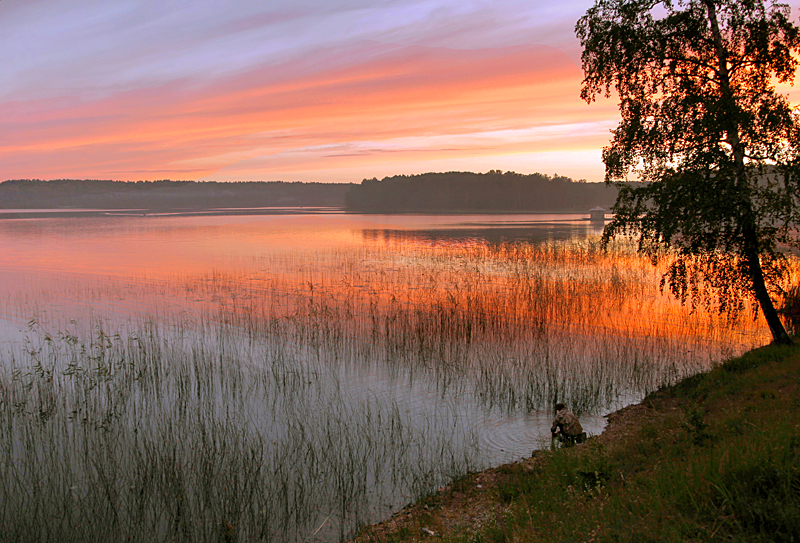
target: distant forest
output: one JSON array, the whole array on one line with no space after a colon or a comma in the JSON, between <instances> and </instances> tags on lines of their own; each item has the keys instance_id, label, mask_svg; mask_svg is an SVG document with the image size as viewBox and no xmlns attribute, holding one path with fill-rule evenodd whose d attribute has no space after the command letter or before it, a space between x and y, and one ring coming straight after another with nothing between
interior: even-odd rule
<instances>
[{"instance_id":1,"label":"distant forest","mask_svg":"<svg viewBox=\"0 0 800 543\"><path fill-rule=\"evenodd\" d=\"M465 172L429 173L419 175L386 177L382 180L366 179L360 183L244 182L146 181L131 182L104 180L11 180L0 183L0 209L91 209L196 210L218 208L308 207L335 207L354 212L378 213L427 212L488 212L565 211L584 212L597 205L610 209L616 198L616 189L599 183L588 183L559 176L552 177L541 174L524 175L511 172L490 171L484 174Z\"/></svg>"},{"instance_id":2,"label":"distant forest","mask_svg":"<svg viewBox=\"0 0 800 543\"><path fill-rule=\"evenodd\" d=\"M608 209L614 204L617 194L617 188L600 183L589 183L560 176L553 177L537 173L529 175L494 170L484 174L465 172L429 173L420 175L387 177L381 180L367 179L352 187L345 197L347 210L372 213L425 212L584 212L597 205Z\"/></svg>"},{"instance_id":3,"label":"distant forest","mask_svg":"<svg viewBox=\"0 0 800 543\"><path fill-rule=\"evenodd\" d=\"M206 182L184 181L147 181L129 182L105 180L11 180L0 183L0 209L41 209L62 208L171 210L184 209L282 207L308 206L313 207L343 207L345 195L354 184L285 182Z\"/></svg>"}]
</instances>

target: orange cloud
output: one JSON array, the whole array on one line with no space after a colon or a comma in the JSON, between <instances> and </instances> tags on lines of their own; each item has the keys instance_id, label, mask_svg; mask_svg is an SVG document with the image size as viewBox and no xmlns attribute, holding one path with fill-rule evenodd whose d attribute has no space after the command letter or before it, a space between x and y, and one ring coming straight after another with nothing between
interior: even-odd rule
<instances>
[{"instance_id":1,"label":"orange cloud","mask_svg":"<svg viewBox=\"0 0 800 543\"><path fill-rule=\"evenodd\" d=\"M587 105L578 98L582 73L568 57L554 48L539 46L476 50L391 46L371 43L282 65L268 65L205 85L186 78L158 88L116 92L103 97L79 97L0 104L5 129L0 137L0 178L90 177L124 179L180 178L342 180L327 171L396 173L405 164L493 157L497 168L506 169L502 157L532 156L542 153L597 150L608 141L607 129L615 125L616 107L610 103ZM558 171L570 176L568 163Z\"/></svg>"}]
</instances>

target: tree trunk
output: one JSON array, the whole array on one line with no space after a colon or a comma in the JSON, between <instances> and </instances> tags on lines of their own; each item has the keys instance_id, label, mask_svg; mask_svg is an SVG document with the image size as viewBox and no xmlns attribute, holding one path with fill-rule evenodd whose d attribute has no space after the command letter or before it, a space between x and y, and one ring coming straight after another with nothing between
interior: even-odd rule
<instances>
[{"instance_id":1,"label":"tree trunk","mask_svg":"<svg viewBox=\"0 0 800 543\"><path fill-rule=\"evenodd\" d=\"M710 27L716 50L718 66L717 74L723 98L722 103L727 112L727 140L730 145L736 172L736 188L740 202L741 215L739 219L742 226L742 243L740 247L741 254L746 258L753 290L772 334L774 344L789 344L793 343L781 322L768 291L760 261L760 243L752 204L750 182L746 168L744 154L740 137L740 128L735 98L731 87L727 52L717 19L715 0L701 0L706 5Z\"/></svg>"},{"instance_id":2,"label":"tree trunk","mask_svg":"<svg viewBox=\"0 0 800 543\"><path fill-rule=\"evenodd\" d=\"M744 229L744 235L746 239L745 254L755 295L758 301L773 338L773 343L778 344L792 344L793 342L791 338L786 331L778 315L768 291L761 266L759 254L757 250L758 245L756 236L752 225L747 225Z\"/></svg>"},{"instance_id":3,"label":"tree trunk","mask_svg":"<svg viewBox=\"0 0 800 543\"><path fill-rule=\"evenodd\" d=\"M752 281L756 296L771 332L774 344L793 344L793 341L786 331L779 317L766 287L762 271L757 256L755 264L748 258Z\"/></svg>"}]
</instances>

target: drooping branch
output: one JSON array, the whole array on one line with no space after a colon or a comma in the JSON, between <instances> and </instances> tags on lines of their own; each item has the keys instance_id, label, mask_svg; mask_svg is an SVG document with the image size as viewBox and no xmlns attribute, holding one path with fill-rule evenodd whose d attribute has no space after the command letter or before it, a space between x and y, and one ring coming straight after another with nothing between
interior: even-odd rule
<instances>
[{"instance_id":1,"label":"drooping branch","mask_svg":"<svg viewBox=\"0 0 800 543\"><path fill-rule=\"evenodd\" d=\"M619 232L638 232L642 252L650 252L659 246L672 246L682 258L697 258L706 263L704 279L728 295L734 292L758 301L776 342L787 340L770 295L779 289L780 274L764 271L781 257L775 246L778 237L800 247L800 241L785 234L790 227L800 228L800 213L792 207L800 196L800 122L785 98L774 90L773 81L792 81L800 47L800 29L789 22L786 8L776 4L766 10L763 0L690 0L662 3L665 12L657 19L652 12L657 3L638 0L599 0L575 26L584 49L583 63L585 78L581 96L589 102L614 87L620 98L621 121L603 154L607 182L621 183L633 172L645 184L622 189L604 239ZM764 182L766 174L783 176L784 184ZM725 267L721 262L729 257L739 264ZM726 298L725 307L740 307L736 304ZM773 226L781 218L781 230ZM677 273L676 280L689 280Z\"/></svg>"}]
</instances>

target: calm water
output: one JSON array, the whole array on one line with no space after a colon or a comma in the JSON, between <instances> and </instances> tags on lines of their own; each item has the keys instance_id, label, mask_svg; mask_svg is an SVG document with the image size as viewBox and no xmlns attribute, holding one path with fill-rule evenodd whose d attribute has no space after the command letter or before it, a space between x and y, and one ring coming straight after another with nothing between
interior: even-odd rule
<instances>
[{"instance_id":1,"label":"calm water","mask_svg":"<svg viewBox=\"0 0 800 543\"><path fill-rule=\"evenodd\" d=\"M309 277L324 275L337 257L351 250L389 251L399 256L420 246L435 248L480 246L507 242L582 239L601 232L601 227L583 219L584 215L313 215L301 216L121 217L0 220L0 293L5 299L3 330L6 341L19 341L32 318L52 331L67 326L71 320L103 320L114 329L131 318L194 310L214 300L169 291L169 283L185 283L214 274L240 277L243 291L253 276L292 278L298 287ZM450 397L446 401L465 404L458 407L468 411L468 422L476 426L484 454L495 463L527 455L550 422L550 414L538 412L500 413L489 410L469 411L470 398ZM378 394L396 396L408 409L423 410L439 401L425 386L402 387L373 374L359 380L358 386ZM588 432L598 433L605 422L599 412L583 418Z\"/></svg>"},{"instance_id":2,"label":"calm water","mask_svg":"<svg viewBox=\"0 0 800 543\"><path fill-rule=\"evenodd\" d=\"M315 376L319 406L327 402L325 388L336 389L338 405L394 410L434 447L444 442L464 453L468 470L520 459L549 441L550 405L559 398L574 406L588 434L601 433L606 413L638 399L648 390L767 340L757 322L730 322L683 308L657 291L659 272L621 245L605 255L596 248L601 227L574 215L536 215L470 216L299 214L247 216L169 216L21 219L0 221L0 337L4 365L20 364L23 352L49 334L90 338L101 328L106 335L124 337L154 328L174 346L235 352L235 360L257 373L280 358L284 372ZM296 422L309 425L316 418L299 406L278 412L264 409L262 397L243 400L245 423L256 431L281 437ZM387 491L365 519L373 522L414 497L406 487ZM349 520L335 518L313 536L335 540ZM326 518L323 504L308 522L309 527ZM413 446L425 457L425 442ZM311 529L297 524L295 535Z\"/></svg>"}]
</instances>

